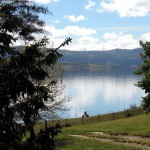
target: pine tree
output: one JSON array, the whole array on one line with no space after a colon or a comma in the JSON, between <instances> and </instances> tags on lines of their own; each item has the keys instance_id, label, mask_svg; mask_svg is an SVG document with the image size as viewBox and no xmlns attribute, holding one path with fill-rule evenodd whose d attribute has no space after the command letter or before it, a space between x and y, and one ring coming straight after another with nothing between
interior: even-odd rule
<instances>
[{"instance_id":1,"label":"pine tree","mask_svg":"<svg viewBox=\"0 0 150 150\"><path fill-rule=\"evenodd\" d=\"M11 150L24 149L45 149L49 150L54 148L54 136L60 132L60 128L58 125L54 128L48 128L44 131L40 131L40 133L37 138L34 131L34 127L36 123L36 120L39 116L39 111L48 109L46 102L53 100L53 95L50 94L51 92L49 88L42 83L50 76L49 72L47 68L55 65L57 61L62 55L56 50L72 41L70 38L66 39L58 48L54 49L47 49L45 48L48 43L48 39L45 37L41 38L38 42L36 39L36 35L43 33L43 27L46 23L38 17L40 13L45 14L50 14L49 10L43 6L37 5L28 1L23 1L15 0L10 2L4 1L0 1L0 149L4 150L13 149ZM19 49L13 45L19 41L23 41L24 45ZM15 119L17 117L22 118L23 124L17 123ZM24 143L22 141L23 137L27 135L27 131L29 134L29 136ZM55 81L51 81L51 85L55 83ZM53 130L54 135L50 134Z\"/></svg>"}]
</instances>

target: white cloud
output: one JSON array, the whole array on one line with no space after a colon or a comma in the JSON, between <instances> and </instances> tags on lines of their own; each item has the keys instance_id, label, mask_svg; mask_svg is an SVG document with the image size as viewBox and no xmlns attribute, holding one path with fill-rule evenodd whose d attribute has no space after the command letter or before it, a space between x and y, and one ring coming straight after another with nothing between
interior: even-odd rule
<instances>
[{"instance_id":1,"label":"white cloud","mask_svg":"<svg viewBox=\"0 0 150 150\"><path fill-rule=\"evenodd\" d=\"M112 11L110 12L114 11L118 12L120 17L140 17L148 15L149 12L150 14L150 0L112 0L108 2L108 0L102 0L104 1L100 3L100 8L96 11L100 12L107 11Z\"/></svg>"},{"instance_id":2,"label":"white cloud","mask_svg":"<svg viewBox=\"0 0 150 150\"><path fill-rule=\"evenodd\" d=\"M90 36L82 36L78 38L76 38L74 43L71 44L69 48L73 49L74 50L80 50L78 51L83 50L87 51L90 50L100 50L99 45L100 41L99 38Z\"/></svg>"},{"instance_id":3,"label":"white cloud","mask_svg":"<svg viewBox=\"0 0 150 150\"><path fill-rule=\"evenodd\" d=\"M150 32L148 33L142 34L141 36L141 40L144 41L149 41L150 43Z\"/></svg>"},{"instance_id":4,"label":"white cloud","mask_svg":"<svg viewBox=\"0 0 150 150\"><path fill-rule=\"evenodd\" d=\"M121 35L124 35L122 33L118 34L114 32L112 33L106 32L105 34L104 32L103 38L107 40L114 40L118 39Z\"/></svg>"},{"instance_id":5,"label":"white cloud","mask_svg":"<svg viewBox=\"0 0 150 150\"><path fill-rule=\"evenodd\" d=\"M53 26L50 25L46 25L44 28L45 32L46 30L46 35L48 36L58 38L56 37L68 36L68 34L65 30L61 29L57 29Z\"/></svg>"},{"instance_id":6,"label":"white cloud","mask_svg":"<svg viewBox=\"0 0 150 150\"><path fill-rule=\"evenodd\" d=\"M35 2L40 3L46 4L49 3L54 2L58 2L60 0L34 0Z\"/></svg>"},{"instance_id":7,"label":"white cloud","mask_svg":"<svg viewBox=\"0 0 150 150\"><path fill-rule=\"evenodd\" d=\"M82 37L78 39L78 42L86 44L92 43L90 44L96 44L100 41L98 40L100 39L89 36L82 36Z\"/></svg>"},{"instance_id":8,"label":"white cloud","mask_svg":"<svg viewBox=\"0 0 150 150\"><path fill-rule=\"evenodd\" d=\"M47 35L49 35L53 37L59 37L71 35L75 36L79 36L90 35L96 34L96 30L90 28L86 28L77 26L67 26L63 29L57 29L53 26L49 25L47 25L44 27L44 31L45 30Z\"/></svg>"},{"instance_id":9,"label":"white cloud","mask_svg":"<svg viewBox=\"0 0 150 150\"><path fill-rule=\"evenodd\" d=\"M95 6L97 4L93 1L89 0L87 4L84 4L85 9L90 9L90 8Z\"/></svg>"},{"instance_id":10,"label":"white cloud","mask_svg":"<svg viewBox=\"0 0 150 150\"><path fill-rule=\"evenodd\" d=\"M103 34L103 38L102 36L101 39L92 35L82 36L73 40L75 41L70 45L67 47L71 50L103 50L110 50L119 48L122 49L132 49L140 47L139 44L139 40L134 38L133 35L129 34L119 33L108 33L108 32Z\"/></svg>"},{"instance_id":11,"label":"white cloud","mask_svg":"<svg viewBox=\"0 0 150 150\"><path fill-rule=\"evenodd\" d=\"M104 49L109 50L118 48L125 49L133 49L139 47L139 43L138 39L135 39L132 34L116 33L104 33L103 37L105 41L106 42L102 42L101 45Z\"/></svg>"},{"instance_id":12,"label":"white cloud","mask_svg":"<svg viewBox=\"0 0 150 150\"><path fill-rule=\"evenodd\" d=\"M82 27L76 26L67 26L67 28L66 26L64 30L70 35L71 34L77 36L90 35L96 34L96 30L89 28Z\"/></svg>"},{"instance_id":13,"label":"white cloud","mask_svg":"<svg viewBox=\"0 0 150 150\"><path fill-rule=\"evenodd\" d=\"M150 41L150 32L148 33L143 34L138 37L135 38L132 34L128 34L125 32L105 32L100 38L98 35L97 31L91 28L87 28L78 26L67 26L63 28L57 28L54 26L50 25L46 25L44 28L45 32L45 36L50 39L50 41L51 43L47 46L52 47L56 47L60 45L64 40L65 38L70 37L74 40L72 42L71 44L64 47L65 49L72 50L80 51L83 50L87 51L92 50L101 50L99 51L116 49L118 48L123 49L131 49L138 48L140 47L139 42L141 40L146 41ZM44 35L40 35L38 34L36 39L40 38ZM18 44L20 43L15 43L15 45Z\"/></svg>"},{"instance_id":14,"label":"white cloud","mask_svg":"<svg viewBox=\"0 0 150 150\"><path fill-rule=\"evenodd\" d=\"M53 42L53 41L55 42L55 46L57 46L61 44L61 42L63 42L66 37L72 37L73 39L73 43L72 43L68 46L64 47L67 49L74 50L72 49L77 50L81 50L81 49L86 47L87 46L86 43L88 43L90 41L91 44L94 43L95 39L92 36L92 35L96 35L97 34L96 30L90 28L86 28L77 26L66 26L65 28L61 29L55 28L54 26L50 25L46 25L44 28L46 36ZM98 38L96 39L97 41L98 39ZM52 44L48 45L51 46L51 45Z\"/></svg>"},{"instance_id":15,"label":"white cloud","mask_svg":"<svg viewBox=\"0 0 150 150\"><path fill-rule=\"evenodd\" d=\"M63 29L58 29L53 26L47 25L45 28L46 32L45 33L47 38L49 38L50 42L51 43L47 46L50 47L56 47L60 45L65 39L65 38L69 37L73 38L73 42L63 48L65 49L79 51L84 50L82 51L97 50L103 51L107 50L111 50L119 48L122 49L131 49L138 48L140 47L139 42L139 40L148 41L150 41L150 33L146 33L141 35L141 36L136 39L132 34L118 33L114 32L110 33L108 32L104 33L102 37L101 38L97 37L97 32L94 30L89 28L85 28L77 26L68 26ZM13 43L16 45L24 44L20 41L18 42L20 43ZM36 35L37 37L36 39L40 38L44 35Z\"/></svg>"},{"instance_id":16,"label":"white cloud","mask_svg":"<svg viewBox=\"0 0 150 150\"><path fill-rule=\"evenodd\" d=\"M98 35L97 31L91 28L87 28L78 26L67 26L61 29L62 28L57 28L54 26L50 25L46 25L44 29L45 29L45 33L48 38L49 38L51 42L55 42L55 47L59 46L64 40L65 38L69 37L73 38L73 42L65 47L63 48L70 50L77 50L75 51L84 50L88 51L91 50L110 50L119 48L122 49L131 49L138 48L140 47L139 42L141 40L146 41L150 41L150 32L140 35L139 36L135 38L134 35L130 34L126 32L106 32L100 37L98 37Z\"/></svg>"},{"instance_id":17,"label":"white cloud","mask_svg":"<svg viewBox=\"0 0 150 150\"><path fill-rule=\"evenodd\" d=\"M68 19L73 22L79 22L83 20L85 20L85 16L83 15L81 15L76 17L73 15L69 15L71 16L64 16L65 19Z\"/></svg>"}]
</instances>

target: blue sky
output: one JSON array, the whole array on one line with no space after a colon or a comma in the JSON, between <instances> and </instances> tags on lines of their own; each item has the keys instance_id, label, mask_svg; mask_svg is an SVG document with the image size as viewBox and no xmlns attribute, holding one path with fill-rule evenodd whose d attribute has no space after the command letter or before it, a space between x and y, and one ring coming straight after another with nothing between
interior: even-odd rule
<instances>
[{"instance_id":1,"label":"blue sky","mask_svg":"<svg viewBox=\"0 0 150 150\"><path fill-rule=\"evenodd\" d=\"M69 37L73 38L72 44L63 48L70 50L110 50L118 48L127 49L139 48L139 41L141 40L146 41L150 41L150 0L34 0L36 3L44 5L49 8L49 9L53 15L47 15L42 17L46 22L45 31L46 29L46 35L50 40L49 46L53 47L57 47L65 38Z\"/></svg>"}]
</instances>

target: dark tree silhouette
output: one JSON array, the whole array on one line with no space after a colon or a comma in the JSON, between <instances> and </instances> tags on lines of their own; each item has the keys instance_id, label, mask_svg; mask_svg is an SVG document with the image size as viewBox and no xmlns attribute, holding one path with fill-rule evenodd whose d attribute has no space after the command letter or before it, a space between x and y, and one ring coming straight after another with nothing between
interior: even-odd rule
<instances>
[{"instance_id":1,"label":"dark tree silhouette","mask_svg":"<svg viewBox=\"0 0 150 150\"><path fill-rule=\"evenodd\" d=\"M143 64L138 68L139 69L135 71L135 74L143 76L142 77L142 78L137 84L137 86L144 90L145 90L146 95L147 96L143 97L142 104L142 106L144 109L145 110L148 112L150 112L150 42L145 42L145 43L141 41L140 44L142 46L143 50L142 54L141 52L141 57L143 61Z\"/></svg>"},{"instance_id":2,"label":"dark tree silhouette","mask_svg":"<svg viewBox=\"0 0 150 150\"><path fill-rule=\"evenodd\" d=\"M46 128L46 130L40 132L36 137L34 130L34 125L36 124L36 120L39 116L39 110L47 110L46 102L54 100L52 95L50 89L42 83L49 77L48 67L51 67L55 65L57 61L62 55L56 50L72 41L68 37L58 48L54 49L47 49L45 48L48 43L48 39L44 37L39 40L36 40L36 35L43 33L44 21L39 18L39 13L46 14L50 14L47 8L29 2L28 0L26 1L13 0L8 2L6 1L0 1L0 150L6 150L10 149L12 150L31 149L38 150L42 149L47 150L54 148L54 136L60 132L60 126L58 125L54 128ZM20 50L12 45L19 41L23 41L25 44ZM16 116L23 120L23 124L20 124L15 121ZM25 142L22 142L23 137L26 136L27 131L29 134L29 138L27 138ZM55 84L55 81L51 81L51 84ZM42 147L43 144L46 147Z\"/></svg>"}]
</instances>

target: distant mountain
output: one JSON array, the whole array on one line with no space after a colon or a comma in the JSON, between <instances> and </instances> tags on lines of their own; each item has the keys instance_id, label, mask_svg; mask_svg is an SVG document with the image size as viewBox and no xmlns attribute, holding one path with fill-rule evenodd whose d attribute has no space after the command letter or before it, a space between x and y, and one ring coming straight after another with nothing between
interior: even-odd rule
<instances>
[{"instance_id":1,"label":"distant mountain","mask_svg":"<svg viewBox=\"0 0 150 150\"><path fill-rule=\"evenodd\" d=\"M136 49L129 50L127 49L118 49L106 51L78 51L62 50L58 50L63 56L60 60L59 58L59 62L63 63L65 67L136 67L140 65L141 65L142 61L140 54L142 52L142 48L138 48ZM20 51L22 48L22 46L17 46L17 49Z\"/></svg>"},{"instance_id":2,"label":"distant mountain","mask_svg":"<svg viewBox=\"0 0 150 150\"><path fill-rule=\"evenodd\" d=\"M69 66L80 67L113 67L135 67L139 66L142 62L141 57L140 59L140 54L142 51L143 50L139 48L139 49L128 50L124 49L118 49L107 51L75 51L63 50L59 50L60 53L64 55L63 56L60 60L60 62L69 67Z\"/></svg>"}]
</instances>

